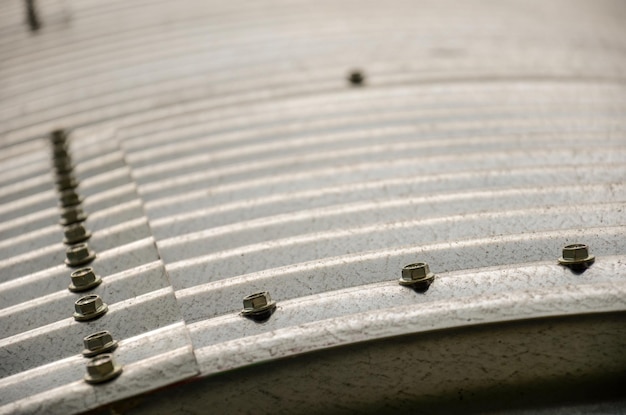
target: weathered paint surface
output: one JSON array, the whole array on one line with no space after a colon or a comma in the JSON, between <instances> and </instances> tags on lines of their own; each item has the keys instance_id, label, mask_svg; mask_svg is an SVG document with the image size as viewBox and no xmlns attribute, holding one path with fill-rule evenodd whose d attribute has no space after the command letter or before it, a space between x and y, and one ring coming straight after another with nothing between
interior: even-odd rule
<instances>
[{"instance_id":1,"label":"weathered paint surface","mask_svg":"<svg viewBox=\"0 0 626 415\"><path fill-rule=\"evenodd\" d=\"M546 385L556 403L567 401L567 387L611 389L626 374L624 319L626 308L626 77L624 4L617 1L496 2L346 1L213 1L141 2L84 0L80 2L39 2L41 29L34 35L24 27L22 3L4 2L0 13L0 413L77 413L130 398L138 413L204 412L208 405L218 412L411 411L419 401L437 404L461 396L486 410L480 391L490 390L519 406L539 391L527 385ZM60 126L71 129L69 146L96 257L93 266L104 282L92 291L109 303L110 311L98 320L82 324L71 318L77 295L66 290L69 283L48 134ZM106 328L121 342L115 354L125 371L116 381L96 387L83 383L82 337ZM244 295L268 290L279 306L269 320L259 323L239 316ZM428 291L418 293L397 283L402 265L425 260L437 277ZM597 262L581 274L556 264L563 245L587 243ZM366 74L363 86L351 87L346 77L355 68ZM153 396L144 393L197 378L192 382Z\"/></svg>"}]
</instances>

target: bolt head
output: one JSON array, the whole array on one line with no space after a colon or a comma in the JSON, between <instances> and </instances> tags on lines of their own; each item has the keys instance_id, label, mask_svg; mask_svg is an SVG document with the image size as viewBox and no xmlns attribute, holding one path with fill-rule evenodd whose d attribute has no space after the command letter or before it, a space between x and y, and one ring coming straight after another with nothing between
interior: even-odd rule
<instances>
[{"instance_id":1,"label":"bolt head","mask_svg":"<svg viewBox=\"0 0 626 415\"><path fill-rule=\"evenodd\" d=\"M564 247L562 251L562 257L558 259L560 264L568 266L587 265L592 263L595 259L594 255L589 255L589 249L587 245L583 244L572 244Z\"/></svg>"},{"instance_id":2,"label":"bolt head","mask_svg":"<svg viewBox=\"0 0 626 415\"><path fill-rule=\"evenodd\" d=\"M420 262L419 263L415 263L404 266L401 273L401 277L399 281L400 285L414 285L430 281L434 278L434 274L430 272L428 264Z\"/></svg>"},{"instance_id":3,"label":"bolt head","mask_svg":"<svg viewBox=\"0 0 626 415\"><path fill-rule=\"evenodd\" d=\"M50 143L52 144L52 148L53 160L59 158L65 157L70 154L69 153L69 146L67 140L60 140L62 141L57 141Z\"/></svg>"},{"instance_id":4,"label":"bolt head","mask_svg":"<svg viewBox=\"0 0 626 415\"><path fill-rule=\"evenodd\" d=\"M73 189L69 189L71 190L66 190L62 192L60 196L60 200L61 206L66 208L69 207L78 205L82 203L82 199Z\"/></svg>"},{"instance_id":5,"label":"bolt head","mask_svg":"<svg viewBox=\"0 0 626 415\"><path fill-rule=\"evenodd\" d=\"M581 244L572 244L564 247L562 252L564 259L577 261L582 259L586 259L589 255L588 253L588 249L587 245Z\"/></svg>"},{"instance_id":6,"label":"bolt head","mask_svg":"<svg viewBox=\"0 0 626 415\"><path fill-rule=\"evenodd\" d=\"M120 375L122 371L122 367L118 365L111 354L102 354L91 359L87 366L87 374L84 379L89 383L99 383L111 380Z\"/></svg>"},{"instance_id":7,"label":"bolt head","mask_svg":"<svg viewBox=\"0 0 626 415\"><path fill-rule=\"evenodd\" d=\"M363 84L365 80L365 76L364 75L361 71L357 70L354 70L350 72L348 76L348 80L352 85L359 86Z\"/></svg>"},{"instance_id":8,"label":"bolt head","mask_svg":"<svg viewBox=\"0 0 626 415\"><path fill-rule=\"evenodd\" d=\"M87 357L94 356L101 353L108 352L115 349L117 347L117 343L109 332L105 330L106 331L100 331L86 336L83 340L85 348L83 351L83 355Z\"/></svg>"},{"instance_id":9,"label":"bolt head","mask_svg":"<svg viewBox=\"0 0 626 415\"><path fill-rule=\"evenodd\" d=\"M71 174L67 174L69 175L63 175L59 177L56 181L56 185L58 190L62 192L68 190L74 189L79 185Z\"/></svg>"},{"instance_id":10,"label":"bolt head","mask_svg":"<svg viewBox=\"0 0 626 415\"><path fill-rule=\"evenodd\" d=\"M72 161L70 155L66 153L65 154L59 151L55 156L53 160L53 164L56 170L58 176L70 174L73 169Z\"/></svg>"},{"instance_id":11,"label":"bolt head","mask_svg":"<svg viewBox=\"0 0 626 415\"><path fill-rule=\"evenodd\" d=\"M95 295L88 295L81 298L75 302L75 308L76 312L83 314L91 314L96 312L103 304L102 300L99 296L94 294Z\"/></svg>"},{"instance_id":12,"label":"bolt head","mask_svg":"<svg viewBox=\"0 0 626 415\"><path fill-rule=\"evenodd\" d=\"M91 320L101 316L108 311L108 306L102 300L98 295L93 294L82 297L75 302L75 309L74 318L79 321Z\"/></svg>"},{"instance_id":13,"label":"bolt head","mask_svg":"<svg viewBox=\"0 0 626 415\"><path fill-rule=\"evenodd\" d=\"M63 129L58 129L51 132L50 138L53 144L64 143L66 142L67 136L67 132Z\"/></svg>"},{"instance_id":14,"label":"bolt head","mask_svg":"<svg viewBox=\"0 0 626 415\"><path fill-rule=\"evenodd\" d=\"M258 292L260 293L255 293L248 296L244 297L243 302L244 308L242 311L242 315L255 315L262 314L276 307L276 303L270 299L271 298L268 292Z\"/></svg>"},{"instance_id":15,"label":"bolt head","mask_svg":"<svg viewBox=\"0 0 626 415\"><path fill-rule=\"evenodd\" d=\"M101 332L94 333L85 337L84 340L84 347L90 350L95 350L100 349L109 343L113 341L111 334L107 331L99 331Z\"/></svg>"},{"instance_id":16,"label":"bolt head","mask_svg":"<svg viewBox=\"0 0 626 415\"><path fill-rule=\"evenodd\" d=\"M69 225L64 228L64 232L65 238L63 242L66 244L74 244L79 242L83 242L91 237L91 232L85 229L83 225L79 223Z\"/></svg>"},{"instance_id":17,"label":"bolt head","mask_svg":"<svg viewBox=\"0 0 626 415\"><path fill-rule=\"evenodd\" d=\"M257 293L248 296L243 299L244 308L258 309L267 305L271 300L269 293L265 292Z\"/></svg>"},{"instance_id":18,"label":"bolt head","mask_svg":"<svg viewBox=\"0 0 626 415\"><path fill-rule=\"evenodd\" d=\"M59 152L63 150L67 151L69 147L68 148L68 144L67 140L62 140L58 141L52 141L53 153Z\"/></svg>"},{"instance_id":19,"label":"bolt head","mask_svg":"<svg viewBox=\"0 0 626 415\"><path fill-rule=\"evenodd\" d=\"M87 268L82 268L71 273L70 277L72 282L69 287L68 287L70 291L76 292L85 291L99 285L103 281L100 277L95 274L93 268L89 267L85 267Z\"/></svg>"},{"instance_id":20,"label":"bolt head","mask_svg":"<svg viewBox=\"0 0 626 415\"><path fill-rule=\"evenodd\" d=\"M53 148L53 159L55 166L60 165L71 164L71 157L68 151L67 146L63 145L55 145Z\"/></svg>"},{"instance_id":21,"label":"bolt head","mask_svg":"<svg viewBox=\"0 0 626 415\"><path fill-rule=\"evenodd\" d=\"M86 217L81 207L77 206L72 206L74 207L69 207L62 210L61 217L61 224L65 226L75 223L85 221Z\"/></svg>"},{"instance_id":22,"label":"bolt head","mask_svg":"<svg viewBox=\"0 0 626 415\"><path fill-rule=\"evenodd\" d=\"M95 253L91 251L86 243L82 243L74 245L67 248L66 253L66 258L65 262L67 266L74 267L84 265L92 262L95 257Z\"/></svg>"}]
</instances>

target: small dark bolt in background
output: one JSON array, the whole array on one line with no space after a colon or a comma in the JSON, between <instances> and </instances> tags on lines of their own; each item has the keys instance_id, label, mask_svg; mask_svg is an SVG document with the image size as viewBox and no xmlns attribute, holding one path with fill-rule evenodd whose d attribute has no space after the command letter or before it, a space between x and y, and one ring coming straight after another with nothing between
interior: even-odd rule
<instances>
[{"instance_id":1,"label":"small dark bolt in background","mask_svg":"<svg viewBox=\"0 0 626 415\"><path fill-rule=\"evenodd\" d=\"M31 31L35 31L39 30L41 26L36 9L35 0L25 0L27 16L27 20Z\"/></svg>"},{"instance_id":2,"label":"small dark bolt in background","mask_svg":"<svg viewBox=\"0 0 626 415\"><path fill-rule=\"evenodd\" d=\"M359 70L355 70L349 73L348 80L351 85L358 86L360 86L364 84L365 78L364 74Z\"/></svg>"}]
</instances>

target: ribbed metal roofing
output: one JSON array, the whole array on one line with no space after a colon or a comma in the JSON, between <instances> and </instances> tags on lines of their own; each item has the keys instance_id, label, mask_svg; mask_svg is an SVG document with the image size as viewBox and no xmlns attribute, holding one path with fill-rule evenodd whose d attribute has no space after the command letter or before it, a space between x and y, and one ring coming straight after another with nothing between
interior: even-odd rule
<instances>
[{"instance_id":1,"label":"ribbed metal roofing","mask_svg":"<svg viewBox=\"0 0 626 415\"><path fill-rule=\"evenodd\" d=\"M334 1L310 2L87 1L38 4L43 28L32 34L23 23L22 3L4 1L0 16L0 413L76 413L199 377L217 381L203 388L203 380L138 408L139 413L201 412L208 405L219 411L283 412L407 409L405 402L462 388L549 381L572 371L579 379L625 372L626 312L626 77L624 6L621 2L492 2ZM70 128L69 148L96 259L91 265L105 282L91 291L109 304L109 313L90 323L71 318L78 295L67 290L70 281L54 180L50 131ZM83 336L108 329L121 344L114 354L125 370L114 382L94 387L84 382ZM389 357L395 351L434 347L430 342L443 342L442 360L423 360L436 374L417 381L406 378L416 364ZM240 316L243 296L268 290L279 307L263 324ZM397 284L403 265L426 261L437 277L427 291L417 292ZM587 243L597 261L582 274L556 264L563 245ZM503 346L457 339L467 327L493 327ZM476 352L475 366L460 366L477 384L466 382L450 368L463 343ZM259 364L276 385L254 386L259 374L238 377L229 373ZM308 394L303 386L319 375L282 369L293 356L312 372L326 372ZM232 383L219 376L247 390L247 399L237 399L219 386ZM349 85L346 75L355 68L364 72L364 85ZM416 389L395 391L392 385L413 382ZM513 358L534 346L528 361ZM600 351L581 360L581 349ZM351 363L340 368L332 353ZM354 371L353 384L338 380ZM355 361L368 358L367 369ZM312 364L308 352L321 359Z\"/></svg>"}]
</instances>

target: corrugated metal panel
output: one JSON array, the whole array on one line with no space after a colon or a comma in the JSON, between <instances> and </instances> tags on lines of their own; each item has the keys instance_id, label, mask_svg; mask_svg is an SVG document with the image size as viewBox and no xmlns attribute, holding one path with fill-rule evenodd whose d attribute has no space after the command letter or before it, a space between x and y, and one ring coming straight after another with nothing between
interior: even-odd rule
<instances>
[{"instance_id":1,"label":"corrugated metal panel","mask_svg":"<svg viewBox=\"0 0 626 415\"><path fill-rule=\"evenodd\" d=\"M418 401L492 388L504 399L507 384L524 392L530 382L541 385L572 377L585 387L587 378L608 389L626 372L625 294L626 108L624 8L620 2L415 2L411 1L245 2L85 2L39 3L43 27L36 35L23 30L20 5L6 2L0 10L0 97L0 307L0 413L75 413L132 397L137 413L203 412L208 404L218 412L272 412L412 410ZM86 324L70 318L77 295L66 290L69 281L47 135L58 127L71 128L70 149L97 258L93 264L105 283L94 289L111 307L103 318ZM82 337L105 328L121 341L115 353L125 372L112 383L94 387L83 382ZM243 296L266 289L279 304L275 313L263 324L239 316ZM403 264L426 260L438 277L428 291L416 292L397 283ZM598 260L582 274L556 264L562 245L586 242ZM355 66L364 69L367 81L360 88L348 85L344 76ZM144 393L198 376L204 379L145 399ZM487 398L473 397L479 408Z\"/></svg>"},{"instance_id":2,"label":"corrugated metal panel","mask_svg":"<svg viewBox=\"0 0 626 415\"><path fill-rule=\"evenodd\" d=\"M0 285L2 308L0 312L0 349L3 379L0 383L3 413L72 413L95 407L193 376L197 371L191 344L163 264L160 259L132 178L120 152L105 143L92 147L92 153L82 153L75 169L80 185L78 192L85 197L85 210L90 213L85 225L94 233L88 244L98 254L92 265L96 272L104 277L104 283L90 292L100 295L110 308L105 316L93 322L76 322L72 317L74 302L83 295L68 291L70 269L64 264L65 246L61 243L63 230L59 223L58 195L54 188L50 167L51 147L42 145L38 159L44 173L35 178L48 186L46 190L26 185L31 179L16 181L2 189L15 195L15 199L5 205L6 220L3 225L8 231L0 242L2 281ZM104 329L111 331L121 344L114 354L125 365L124 379L103 388L95 389L83 381L86 360L81 354L84 336Z\"/></svg>"}]
</instances>

